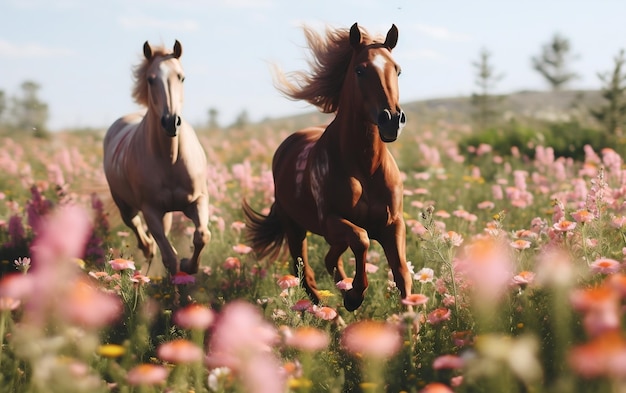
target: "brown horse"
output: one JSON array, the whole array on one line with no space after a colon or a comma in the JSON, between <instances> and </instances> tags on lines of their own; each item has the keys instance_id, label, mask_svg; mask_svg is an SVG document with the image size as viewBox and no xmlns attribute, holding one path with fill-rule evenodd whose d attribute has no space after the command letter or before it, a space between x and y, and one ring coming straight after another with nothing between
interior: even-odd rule
<instances>
[{"instance_id":1,"label":"brown horse","mask_svg":"<svg viewBox=\"0 0 626 393\"><path fill-rule=\"evenodd\" d=\"M164 266L172 276L181 271L191 274L197 273L200 253L210 238L208 226L209 214L207 184L207 164L206 155L193 129L182 117L184 71L179 60L183 51L180 42L176 41L172 51L161 48L152 48L146 41L143 47L144 60L134 71L135 82L133 97L137 103L147 108L146 114L136 113L127 115L114 122L107 132L104 141L104 169L112 197L118 208L124 223L133 230L137 238L139 247L149 262L154 258L158 244ZM194 249L191 259L178 260L177 253L166 237L172 225L172 211L181 211L196 225L193 240ZM144 229L139 213L143 214L148 230L148 234Z\"/></svg>"},{"instance_id":2,"label":"brown horse","mask_svg":"<svg viewBox=\"0 0 626 393\"><path fill-rule=\"evenodd\" d=\"M368 283L365 268L366 257L371 239L378 241L383 248L402 299L411 293L412 279L406 263L405 248L406 227L403 217L403 185L398 167L385 144L396 140L407 120L399 105L398 78L401 69L390 55L398 40L398 30L394 24L383 42L374 40L355 23L350 29L327 30L325 38L305 27L306 38L315 58L311 63L312 73L294 72L295 84L285 74L277 73L277 88L291 99L304 99L327 113L335 113L335 119L325 128L315 127L302 130L291 135L278 147L273 159L273 172L275 187L275 200L267 216L254 211L244 199L243 204L250 244L260 257L277 257L286 239L297 272L302 260L303 285L314 303L320 301L314 275L307 258L307 231L323 236L330 247L325 259L326 268L337 283L347 277L340 258L349 246L355 256L356 270L351 289L343 292L345 308L352 311L361 306Z\"/></svg>"}]
</instances>

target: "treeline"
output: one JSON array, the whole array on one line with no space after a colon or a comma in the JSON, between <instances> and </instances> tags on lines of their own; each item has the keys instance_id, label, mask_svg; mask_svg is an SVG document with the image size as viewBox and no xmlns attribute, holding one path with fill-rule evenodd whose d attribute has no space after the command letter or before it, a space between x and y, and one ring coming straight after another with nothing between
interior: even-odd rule
<instances>
[{"instance_id":1,"label":"treeline","mask_svg":"<svg viewBox=\"0 0 626 393\"><path fill-rule=\"evenodd\" d=\"M0 129L5 129L9 131L29 132L36 137L46 137L49 132L47 125L49 116L48 105L39 98L38 94L41 87L38 83L29 80L22 83L18 94L9 98L4 91L0 89Z\"/></svg>"},{"instance_id":2,"label":"treeline","mask_svg":"<svg viewBox=\"0 0 626 393\"><path fill-rule=\"evenodd\" d=\"M556 155L572 157L576 159L584 158L584 145L590 145L597 151L608 146L625 156L626 146L623 139L623 131L626 124L626 76L624 72L625 51L621 48L614 58L612 70L596 73L601 83L600 91L604 102L597 107L588 107L580 108L592 121L583 123L578 119L528 124L523 124L516 119L504 117L503 104L507 96L494 93L499 82L505 77L504 73L497 71L492 62L491 52L482 48L476 61L471 63L474 68L476 89L471 98L473 126L474 132L460 141L461 149L482 144L489 144L497 154L510 155L512 148L530 156L534 155L534 147L539 144L552 147ZM579 77L572 66L578 56L573 53L571 42L560 34L555 34L550 41L543 45L539 53L531 58L531 65L544 79L552 91L564 91L570 83ZM571 108L578 107L578 102L572 101Z\"/></svg>"}]
</instances>

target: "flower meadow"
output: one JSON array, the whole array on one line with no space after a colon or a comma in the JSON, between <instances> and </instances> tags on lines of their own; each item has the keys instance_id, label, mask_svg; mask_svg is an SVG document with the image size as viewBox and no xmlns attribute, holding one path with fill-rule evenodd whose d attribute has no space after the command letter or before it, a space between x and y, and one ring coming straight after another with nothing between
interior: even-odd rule
<instances>
[{"instance_id":1,"label":"flower meadow","mask_svg":"<svg viewBox=\"0 0 626 393\"><path fill-rule=\"evenodd\" d=\"M556 156L549 146L534 145L534 157L522 156L515 148L508 156L497 156L487 144L460 151L454 139L468 129L441 122L418 129L408 127L398 142L389 145L405 177L404 211L407 228L407 256L413 272L413 295L401 300L380 247L373 243L368 254L368 288L363 306L351 313L343 308L340 292L350 288L350 279L334 284L322 263L327 247L322 238L309 236L309 254L324 300L311 305L286 254L275 260L258 260L246 241L241 204L243 197L258 210L270 207L273 194L271 158L275 148L290 132L289 127L271 128L260 125L247 128L198 132L208 156L212 240L204 251L199 274L166 277L158 259L147 264L110 200L101 165L102 132L60 133L47 140L3 136L0 153L0 392L426 392L626 392L626 333L624 300L626 296L626 174L623 158L610 148L597 151L586 145L583 162ZM179 213L174 219L171 237L180 257L190 253L192 224ZM346 269L351 272L351 253L344 254Z\"/></svg>"}]
</instances>

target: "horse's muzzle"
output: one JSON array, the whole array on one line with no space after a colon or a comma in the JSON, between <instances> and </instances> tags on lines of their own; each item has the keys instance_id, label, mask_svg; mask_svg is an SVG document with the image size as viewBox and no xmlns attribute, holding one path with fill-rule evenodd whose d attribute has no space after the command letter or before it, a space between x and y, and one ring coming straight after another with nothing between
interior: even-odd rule
<instances>
[{"instance_id":1,"label":"horse's muzzle","mask_svg":"<svg viewBox=\"0 0 626 393\"><path fill-rule=\"evenodd\" d=\"M169 114L171 115L166 115L162 116L161 120L161 124L168 136L173 137L177 136L177 131L181 124L182 124L182 120L180 116L173 114Z\"/></svg>"},{"instance_id":2,"label":"horse's muzzle","mask_svg":"<svg viewBox=\"0 0 626 393\"><path fill-rule=\"evenodd\" d=\"M387 143L395 141L401 133L406 123L406 114L400 109L393 115L390 110L386 109L378 114L377 123L381 140Z\"/></svg>"}]
</instances>

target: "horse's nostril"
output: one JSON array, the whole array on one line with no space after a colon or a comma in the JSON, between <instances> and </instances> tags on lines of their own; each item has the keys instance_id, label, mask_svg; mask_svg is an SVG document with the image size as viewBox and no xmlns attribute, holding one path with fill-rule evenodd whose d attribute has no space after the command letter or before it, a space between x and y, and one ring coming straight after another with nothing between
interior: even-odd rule
<instances>
[{"instance_id":1,"label":"horse's nostril","mask_svg":"<svg viewBox=\"0 0 626 393\"><path fill-rule=\"evenodd\" d=\"M404 112L402 110L400 113L400 124L404 125L406 122L406 116Z\"/></svg>"},{"instance_id":2,"label":"horse's nostril","mask_svg":"<svg viewBox=\"0 0 626 393\"><path fill-rule=\"evenodd\" d=\"M380 113L378 117L378 125L382 125L386 123L392 119L392 117L391 112L387 109L386 109L381 112Z\"/></svg>"},{"instance_id":3,"label":"horse's nostril","mask_svg":"<svg viewBox=\"0 0 626 393\"><path fill-rule=\"evenodd\" d=\"M182 120L180 116L176 116L176 125L177 127L181 126L182 122Z\"/></svg>"}]
</instances>

